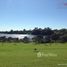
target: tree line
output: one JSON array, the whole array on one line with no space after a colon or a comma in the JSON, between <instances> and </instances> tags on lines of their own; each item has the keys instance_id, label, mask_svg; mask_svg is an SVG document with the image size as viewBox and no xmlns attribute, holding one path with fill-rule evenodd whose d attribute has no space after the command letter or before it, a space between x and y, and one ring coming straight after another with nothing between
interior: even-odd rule
<instances>
[{"instance_id":1,"label":"tree line","mask_svg":"<svg viewBox=\"0 0 67 67\"><path fill-rule=\"evenodd\" d=\"M29 34L34 35L36 36L32 38L32 42L39 43L50 43L59 42L63 43L67 42L67 29L58 29L60 30L56 29L52 30L52 29L48 27L43 29L41 28L36 28L38 27L34 28L33 30L26 30L26 29L19 31L12 31L14 30L8 31L0 31L0 33L9 34ZM9 37L11 38L0 37L0 41L7 41L12 42L13 41L18 42L22 41L20 42L27 42L25 43L31 42L29 38L28 37L24 37L24 38L19 40L18 38L13 38Z\"/></svg>"}]
</instances>

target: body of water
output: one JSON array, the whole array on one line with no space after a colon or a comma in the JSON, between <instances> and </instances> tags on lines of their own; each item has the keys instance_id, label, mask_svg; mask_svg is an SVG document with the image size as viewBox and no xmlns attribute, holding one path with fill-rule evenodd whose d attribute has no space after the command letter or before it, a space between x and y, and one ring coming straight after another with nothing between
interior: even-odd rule
<instances>
[{"instance_id":1,"label":"body of water","mask_svg":"<svg viewBox=\"0 0 67 67\"><path fill-rule=\"evenodd\" d=\"M0 38L1 37L5 36L7 38L11 37L14 38L23 39L25 37L31 38L30 39L34 37L34 35L24 34L0 34Z\"/></svg>"}]
</instances>

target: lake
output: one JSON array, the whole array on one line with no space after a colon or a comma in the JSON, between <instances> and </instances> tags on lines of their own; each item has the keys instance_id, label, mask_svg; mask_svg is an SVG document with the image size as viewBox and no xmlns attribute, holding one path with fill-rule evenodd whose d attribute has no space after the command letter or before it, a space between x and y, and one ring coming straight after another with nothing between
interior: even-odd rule
<instances>
[{"instance_id":1,"label":"lake","mask_svg":"<svg viewBox=\"0 0 67 67\"><path fill-rule=\"evenodd\" d=\"M0 32L0 37L6 36L4 37L9 38L10 37L14 38L23 39L25 37L31 38L30 39L34 37L34 35L24 34L1 34Z\"/></svg>"}]
</instances>

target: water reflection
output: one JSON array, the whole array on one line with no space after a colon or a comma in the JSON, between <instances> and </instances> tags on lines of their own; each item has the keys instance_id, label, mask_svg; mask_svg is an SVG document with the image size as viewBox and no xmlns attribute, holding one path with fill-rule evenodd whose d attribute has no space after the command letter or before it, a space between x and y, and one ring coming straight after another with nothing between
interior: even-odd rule
<instances>
[{"instance_id":1,"label":"water reflection","mask_svg":"<svg viewBox=\"0 0 67 67\"><path fill-rule=\"evenodd\" d=\"M0 38L1 37L5 36L6 38L13 37L11 38L16 38L23 39L24 37L33 38L34 36L35 35L23 34L0 34Z\"/></svg>"}]
</instances>

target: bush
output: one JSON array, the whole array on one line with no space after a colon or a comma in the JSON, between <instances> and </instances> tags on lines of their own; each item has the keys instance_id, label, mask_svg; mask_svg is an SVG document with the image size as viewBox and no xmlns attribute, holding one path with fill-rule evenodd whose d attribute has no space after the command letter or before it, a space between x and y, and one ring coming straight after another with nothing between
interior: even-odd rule
<instances>
[{"instance_id":1,"label":"bush","mask_svg":"<svg viewBox=\"0 0 67 67\"><path fill-rule=\"evenodd\" d=\"M37 36L33 38L33 42L38 43L43 43L43 36L41 35L37 35Z\"/></svg>"},{"instance_id":2,"label":"bush","mask_svg":"<svg viewBox=\"0 0 67 67\"><path fill-rule=\"evenodd\" d=\"M60 42L65 43L63 42L67 42L67 35L64 35L60 36L60 40L59 38Z\"/></svg>"},{"instance_id":3,"label":"bush","mask_svg":"<svg viewBox=\"0 0 67 67\"><path fill-rule=\"evenodd\" d=\"M31 40L27 37L24 37L22 41L25 43L29 43L30 41Z\"/></svg>"},{"instance_id":4,"label":"bush","mask_svg":"<svg viewBox=\"0 0 67 67\"><path fill-rule=\"evenodd\" d=\"M50 37L51 36L45 36L45 38L43 40L44 43L50 43L51 42Z\"/></svg>"}]
</instances>

